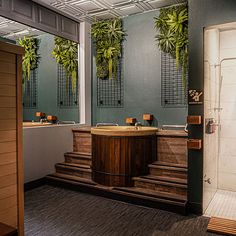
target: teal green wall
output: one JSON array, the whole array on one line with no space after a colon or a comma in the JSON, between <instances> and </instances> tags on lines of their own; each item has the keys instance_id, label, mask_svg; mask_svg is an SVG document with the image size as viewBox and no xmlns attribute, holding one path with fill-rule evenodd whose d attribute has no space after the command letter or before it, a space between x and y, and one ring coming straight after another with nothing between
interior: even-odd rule
<instances>
[{"instance_id":1,"label":"teal green wall","mask_svg":"<svg viewBox=\"0 0 236 236\"><path fill-rule=\"evenodd\" d=\"M36 119L34 115L36 111L40 111L44 112L48 115L56 115L59 120L75 121L79 121L79 108L67 109L60 109L57 105L57 65L54 58L53 58L51 53L54 47L54 36L49 34L44 34L39 36L40 42L39 52L40 56L40 61L38 69L38 105L36 109L32 109L24 108L24 120L32 120Z\"/></svg>"},{"instance_id":2,"label":"teal green wall","mask_svg":"<svg viewBox=\"0 0 236 236\"><path fill-rule=\"evenodd\" d=\"M124 43L124 104L124 108L101 108L97 107L97 85L95 59L93 55L93 120L93 124L100 122L115 122L124 125L125 117L135 117L140 121L142 121L142 113L152 113L158 121L158 125L167 124L186 124L187 108L161 108L161 81L160 60L161 56L155 40L156 31L154 28L154 21L153 17L158 16L159 11L154 11L148 13L130 16L123 19L123 25L124 29L128 35ZM154 125L157 125L156 120Z\"/></svg>"}]
</instances>

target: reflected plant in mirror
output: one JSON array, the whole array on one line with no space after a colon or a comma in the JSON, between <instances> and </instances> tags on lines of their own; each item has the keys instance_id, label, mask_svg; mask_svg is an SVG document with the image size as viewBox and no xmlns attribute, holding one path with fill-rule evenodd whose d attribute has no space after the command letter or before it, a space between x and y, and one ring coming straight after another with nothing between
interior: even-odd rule
<instances>
[{"instance_id":1,"label":"reflected plant in mirror","mask_svg":"<svg viewBox=\"0 0 236 236\"><path fill-rule=\"evenodd\" d=\"M78 44L70 40L59 37L55 37L54 42L55 40L55 47L52 53L53 57L55 58L57 63L62 65L66 71L66 73L68 77L68 79L71 78L72 82L72 89L74 93L76 89L76 85L78 66Z\"/></svg>"},{"instance_id":2,"label":"reflected plant in mirror","mask_svg":"<svg viewBox=\"0 0 236 236\"><path fill-rule=\"evenodd\" d=\"M18 40L18 44L24 48L25 52L25 53L22 59L22 63L23 79L23 84L25 80L26 79L30 80L30 73L37 68L39 63L40 57L38 53L39 43L40 43L38 39L34 37L30 36L23 36L25 37L21 38Z\"/></svg>"}]
</instances>

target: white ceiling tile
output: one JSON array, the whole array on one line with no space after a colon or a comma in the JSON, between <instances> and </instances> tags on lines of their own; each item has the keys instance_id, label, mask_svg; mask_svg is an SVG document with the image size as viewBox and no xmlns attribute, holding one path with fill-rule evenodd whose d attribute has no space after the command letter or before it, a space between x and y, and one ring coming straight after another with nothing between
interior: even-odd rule
<instances>
[{"instance_id":1,"label":"white ceiling tile","mask_svg":"<svg viewBox=\"0 0 236 236\"><path fill-rule=\"evenodd\" d=\"M155 9L167 6L173 4L173 0L148 0L147 2Z\"/></svg>"},{"instance_id":2,"label":"white ceiling tile","mask_svg":"<svg viewBox=\"0 0 236 236\"><path fill-rule=\"evenodd\" d=\"M80 8L84 11L88 12L89 11L93 11L101 9L104 9L101 7L95 2L91 0L87 0L89 1L81 1L77 3L76 2L72 4L72 5L76 6Z\"/></svg>"},{"instance_id":3,"label":"white ceiling tile","mask_svg":"<svg viewBox=\"0 0 236 236\"><path fill-rule=\"evenodd\" d=\"M141 9L134 4L130 5L128 5L124 7L119 8L118 11L122 14L120 15L125 16L139 13L143 12Z\"/></svg>"}]
</instances>

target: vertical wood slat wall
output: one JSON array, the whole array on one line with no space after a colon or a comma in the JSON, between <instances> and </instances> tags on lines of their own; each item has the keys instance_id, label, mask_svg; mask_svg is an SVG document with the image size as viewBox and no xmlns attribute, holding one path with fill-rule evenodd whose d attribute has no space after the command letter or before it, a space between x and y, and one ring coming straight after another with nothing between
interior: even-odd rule
<instances>
[{"instance_id":1,"label":"vertical wood slat wall","mask_svg":"<svg viewBox=\"0 0 236 236\"><path fill-rule=\"evenodd\" d=\"M22 91L21 87L22 81L22 59L23 49L15 45L0 42L0 222L18 229L18 235L23 235L24 218L23 211L24 207L23 198L23 174L22 139Z\"/></svg>"}]
</instances>

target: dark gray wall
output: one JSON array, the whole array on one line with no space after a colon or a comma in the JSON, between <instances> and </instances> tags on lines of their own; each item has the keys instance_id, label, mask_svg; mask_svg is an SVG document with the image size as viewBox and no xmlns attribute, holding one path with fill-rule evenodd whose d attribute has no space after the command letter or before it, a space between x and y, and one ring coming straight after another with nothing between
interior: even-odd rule
<instances>
[{"instance_id":1,"label":"dark gray wall","mask_svg":"<svg viewBox=\"0 0 236 236\"><path fill-rule=\"evenodd\" d=\"M124 108L101 108L97 107L97 94L96 90L97 86L96 69L94 57L93 60L93 124L100 122L115 122L123 125L126 117L135 117L140 121L142 121L142 113L152 113L158 121L158 125L167 124L185 124L187 112L187 108L161 108L161 83L160 60L160 52L155 41L156 30L154 28L154 21L153 17L158 16L159 11L154 11L148 13L126 17L123 21L124 29L128 35L124 44L124 94ZM154 125L157 125L156 120Z\"/></svg>"},{"instance_id":2,"label":"dark gray wall","mask_svg":"<svg viewBox=\"0 0 236 236\"><path fill-rule=\"evenodd\" d=\"M231 22L236 22L236 0L188 0L189 6L189 54L189 89L199 89L203 90L204 86L203 49L203 33L204 27ZM189 187L188 198L190 205L190 210L201 213L202 211L202 191L203 187L202 183L203 179L203 150L199 151L189 151L189 172L188 183ZM190 126L189 134L190 138L203 138L203 126ZM188 111L189 115L204 115L204 109L203 105L189 105Z\"/></svg>"},{"instance_id":3,"label":"dark gray wall","mask_svg":"<svg viewBox=\"0 0 236 236\"><path fill-rule=\"evenodd\" d=\"M38 104L37 109L29 109L25 108L23 116L24 120L32 120L36 119L35 116L35 112L38 111L44 112L48 115L56 115L59 120L75 121L79 121L79 108L67 109L62 109L57 106L57 64L55 60L52 56L52 52L54 48L54 36L49 34L44 34L38 37L40 41L39 49L40 61L38 69Z\"/></svg>"}]
</instances>

